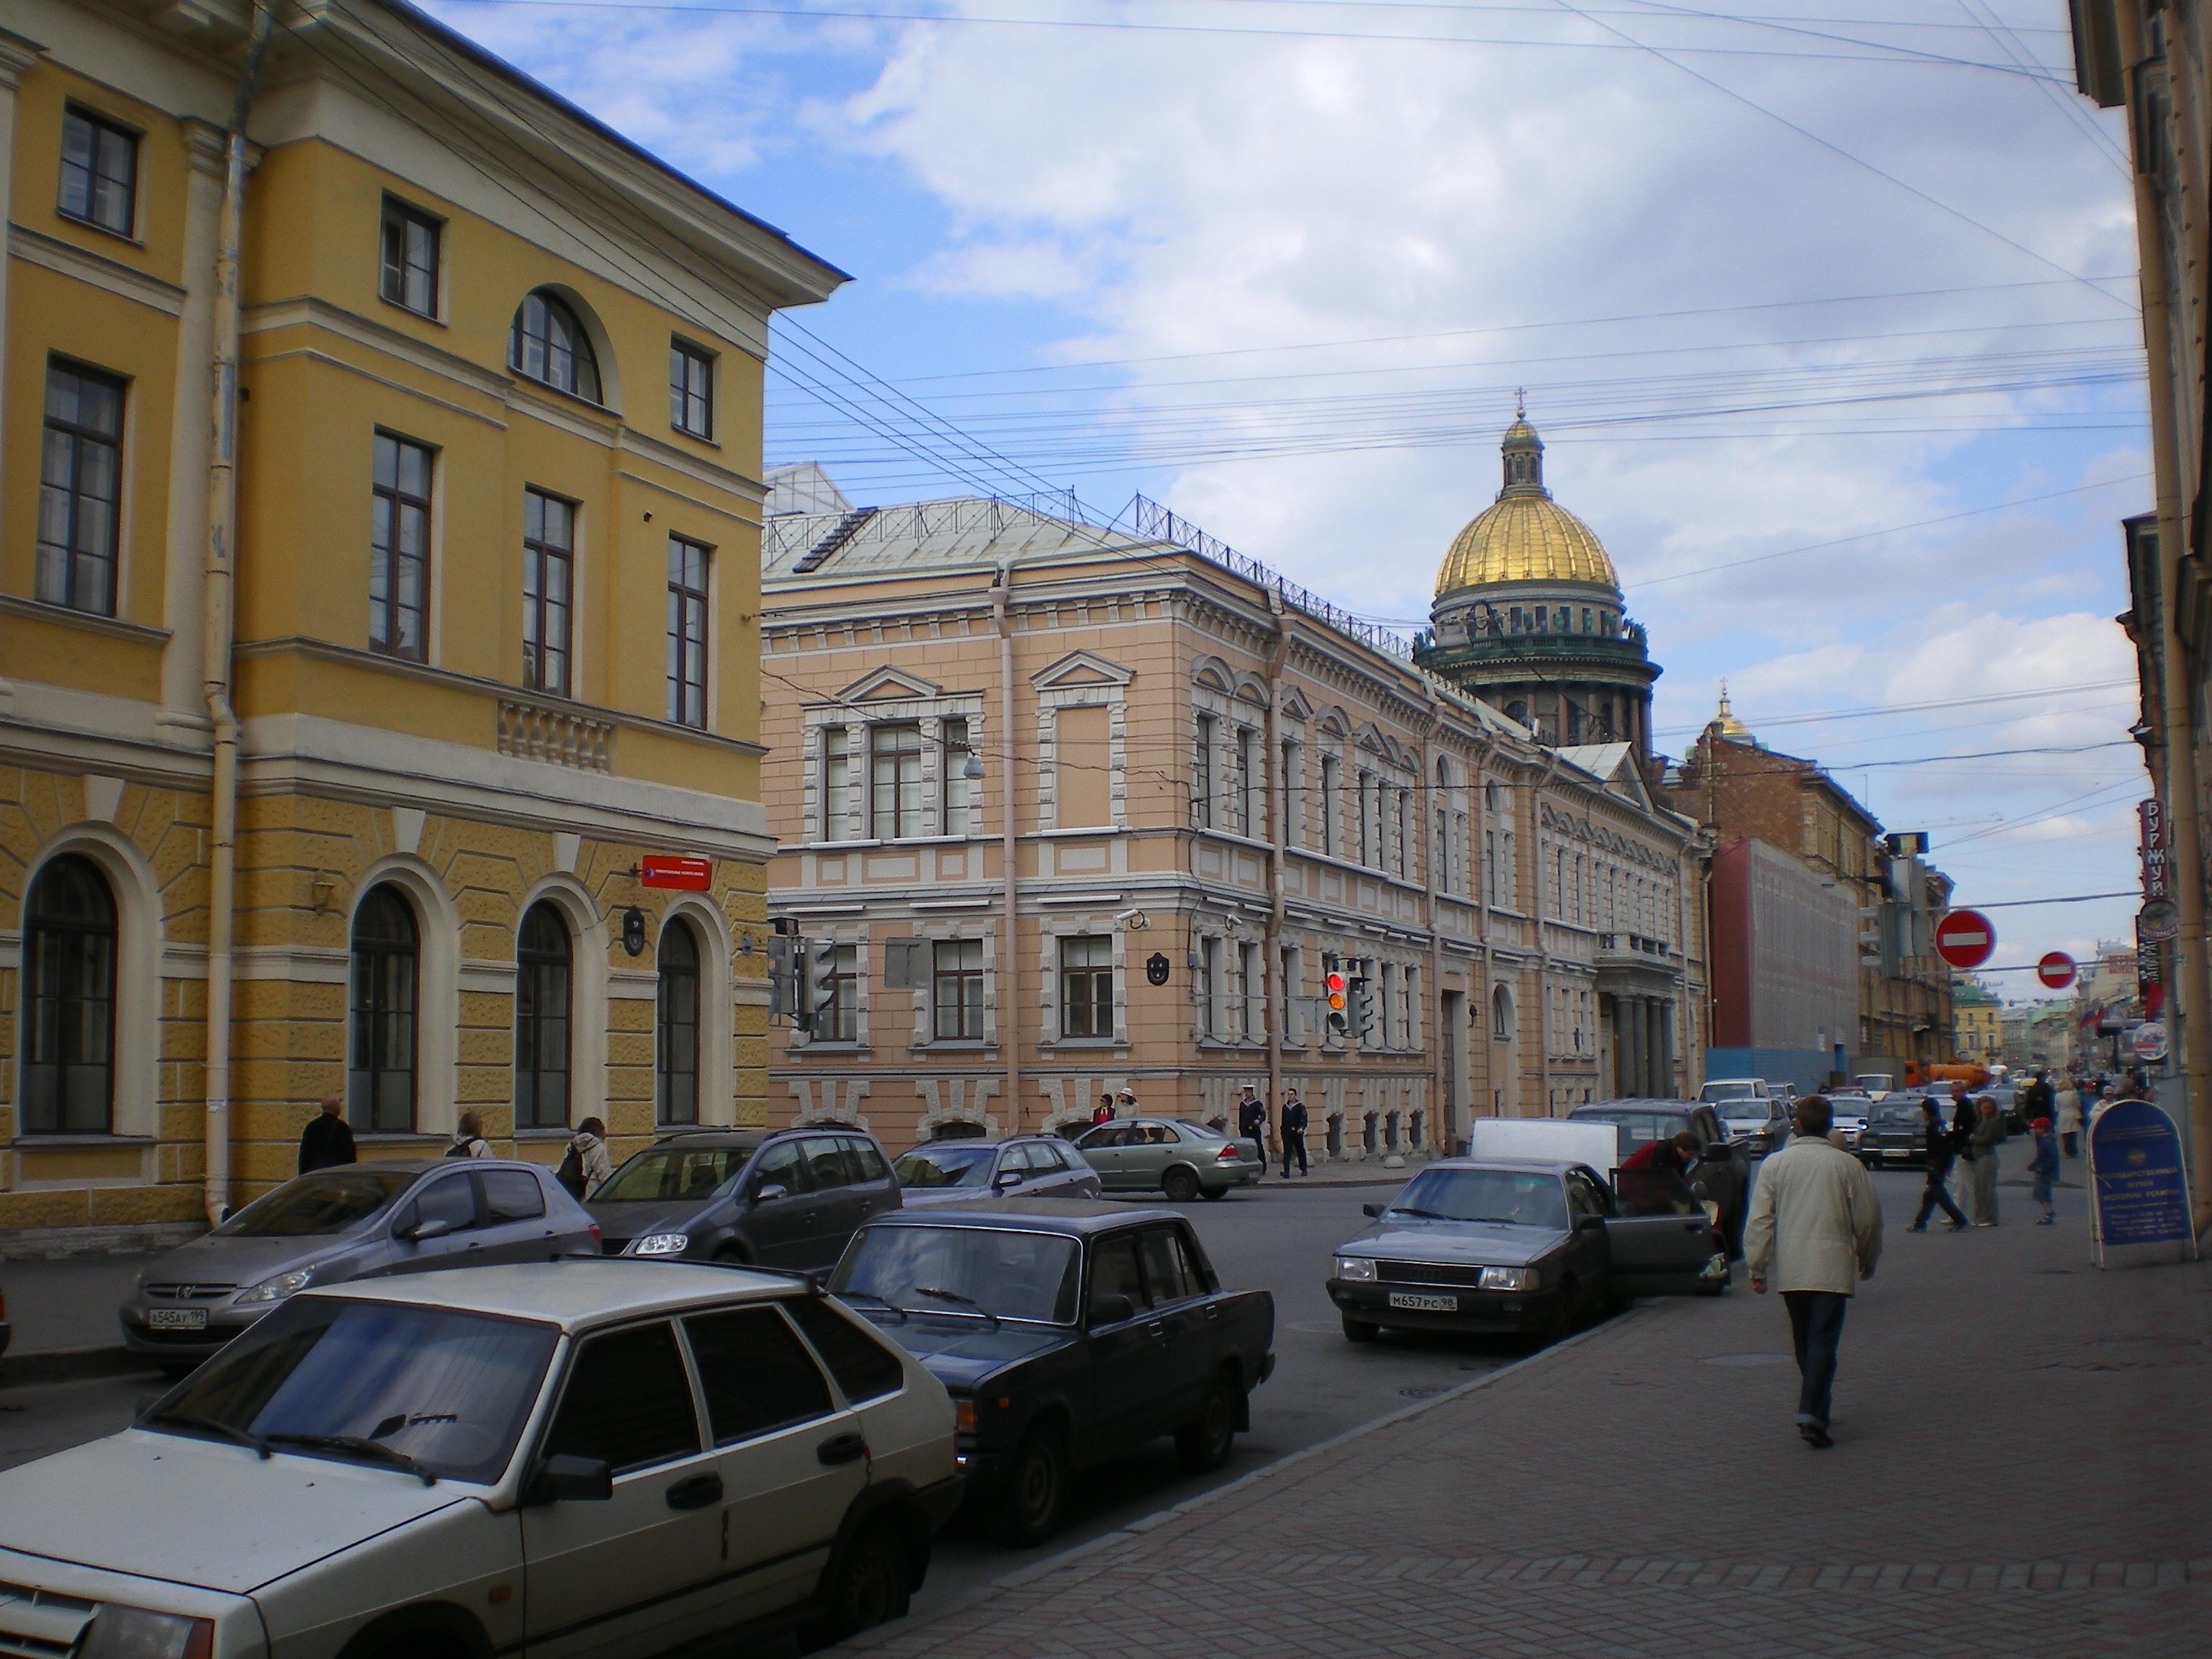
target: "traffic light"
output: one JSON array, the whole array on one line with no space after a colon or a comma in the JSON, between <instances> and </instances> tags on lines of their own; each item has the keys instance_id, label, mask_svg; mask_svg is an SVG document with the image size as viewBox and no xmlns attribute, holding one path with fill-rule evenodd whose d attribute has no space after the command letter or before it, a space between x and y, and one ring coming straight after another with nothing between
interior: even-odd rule
<instances>
[{"instance_id":1,"label":"traffic light","mask_svg":"<svg viewBox=\"0 0 2212 1659\"><path fill-rule=\"evenodd\" d=\"M802 945L798 1023L816 1036L824 1036L828 1016L831 1013L835 998L834 973L836 945L830 940L807 939Z\"/></svg>"},{"instance_id":2,"label":"traffic light","mask_svg":"<svg viewBox=\"0 0 2212 1659\"><path fill-rule=\"evenodd\" d=\"M1347 1028L1347 983L1337 957L1331 955L1324 957L1324 974L1327 1028L1329 1035L1341 1038Z\"/></svg>"},{"instance_id":3,"label":"traffic light","mask_svg":"<svg viewBox=\"0 0 2212 1659\"><path fill-rule=\"evenodd\" d=\"M795 1019L797 1006L797 948L799 941L789 934L778 930L769 939L770 1015L771 1019Z\"/></svg>"},{"instance_id":4,"label":"traffic light","mask_svg":"<svg viewBox=\"0 0 2212 1659\"><path fill-rule=\"evenodd\" d=\"M1374 1036L1376 1012L1369 981L1363 976L1349 980L1347 990L1348 998L1347 1019L1352 1030L1363 1044L1370 1043Z\"/></svg>"}]
</instances>

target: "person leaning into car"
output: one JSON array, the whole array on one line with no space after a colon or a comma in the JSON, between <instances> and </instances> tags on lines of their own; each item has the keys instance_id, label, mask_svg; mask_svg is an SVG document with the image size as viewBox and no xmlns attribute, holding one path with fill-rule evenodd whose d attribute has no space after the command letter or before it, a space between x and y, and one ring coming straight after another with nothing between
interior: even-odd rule
<instances>
[{"instance_id":1,"label":"person leaning into car","mask_svg":"<svg viewBox=\"0 0 2212 1659\"><path fill-rule=\"evenodd\" d=\"M1856 1281L1872 1278L1881 1250L1883 1218L1871 1177L1859 1159L1826 1139L1833 1121L1828 1100L1816 1094L1796 1103L1794 1139L1761 1166L1744 1236L1744 1248L1752 1289L1763 1295L1771 1285L1781 1292L1789 1313L1802 1384L1796 1424L1802 1437L1815 1449L1832 1445L1829 1428L1840 1335Z\"/></svg>"}]
</instances>

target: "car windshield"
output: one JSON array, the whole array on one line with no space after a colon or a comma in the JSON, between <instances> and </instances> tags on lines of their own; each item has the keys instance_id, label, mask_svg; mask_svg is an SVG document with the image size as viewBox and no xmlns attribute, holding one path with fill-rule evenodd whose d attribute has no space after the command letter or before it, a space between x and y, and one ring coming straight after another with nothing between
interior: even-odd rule
<instances>
[{"instance_id":1,"label":"car windshield","mask_svg":"<svg viewBox=\"0 0 2212 1659\"><path fill-rule=\"evenodd\" d=\"M401 1304L308 1296L285 1304L238 1337L143 1415L139 1425L159 1432L212 1435L267 1447L392 1465L405 1471L477 1483L495 1482L503 1471L538 1393L558 1333L552 1325Z\"/></svg>"},{"instance_id":2,"label":"car windshield","mask_svg":"<svg viewBox=\"0 0 2212 1659\"><path fill-rule=\"evenodd\" d=\"M1568 1225L1565 1198L1559 1176L1544 1173L1491 1169L1436 1169L1417 1176L1389 1205L1389 1212L1450 1220L1486 1221L1563 1231Z\"/></svg>"},{"instance_id":3,"label":"car windshield","mask_svg":"<svg viewBox=\"0 0 2212 1659\"><path fill-rule=\"evenodd\" d=\"M756 1149L750 1146L722 1146L690 1148L679 1146L653 1146L635 1155L592 1194L593 1202L667 1201L691 1199L704 1200L740 1173Z\"/></svg>"},{"instance_id":4,"label":"car windshield","mask_svg":"<svg viewBox=\"0 0 2212 1659\"><path fill-rule=\"evenodd\" d=\"M219 1237L281 1237L340 1234L386 1210L417 1177L414 1172L355 1166L313 1173L290 1181L247 1206L215 1231Z\"/></svg>"},{"instance_id":5,"label":"car windshield","mask_svg":"<svg viewBox=\"0 0 2212 1659\"><path fill-rule=\"evenodd\" d=\"M1003 1319L1067 1325L1075 1320L1079 1280L1077 1246L1071 1237L1000 1228L896 1225L866 1228L857 1236L836 1271L831 1293L854 1297L860 1307L883 1304L907 1310L994 1316Z\"/></svg>"},{"instance_id":6,"label":"car windshield","mask_svg":"<svg viewBox=\"0 0 2212 1659\"><path fill-rule=\"evenodd\" d=\"M993 1164L995 1151L994 1146L957 1144L917 1146L899 1158L893 1167L902 1188L921 1188L984 1185Z\"/></svg>"},{"instance_id":7,"label":"car windshield","mask_svg":"<svg viewBox=\"0 0 2212 1659\"><path fill-rule=\"evenodd\" d=\"M1869 1120L1874 1125L1888 1128L1908 1128L1917 1127L1921 1121L1922 1113L1917 1106L1893 1106L1885 1105L1877 1108Z\"/></svg>"},{"instance_id":8,"label":"car windshield","mask_svg":"<svg viewBox=\"0 0 2212 1659\"><path fill-rule=\"evenodd\" d=\"M1750 1092L1746 1083L1740 1079L1724 1079L1706 1083L1700 1091L1700 1101L1708 1103L1725 1099L1741 1097Z\"/></svg>"}]
</instances>

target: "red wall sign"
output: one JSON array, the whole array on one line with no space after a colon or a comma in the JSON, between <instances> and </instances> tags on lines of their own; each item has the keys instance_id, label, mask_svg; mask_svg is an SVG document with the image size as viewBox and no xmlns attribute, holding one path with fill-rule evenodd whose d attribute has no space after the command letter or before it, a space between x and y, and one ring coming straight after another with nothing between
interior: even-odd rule
<instances>
[{"instance_id":1,"label":"red wall sign","mask_svg":"<svg viewBox=\"0 0 2212 1659\"><path fill-rule=\"evenodd\" d=\"M1996 940L1995 928L1985 915L1968 908L1948 911L1936 927L1934 939L1936 952L1948 964L1961 970L1982 967L1994 953Z\"/></svg>"},{"instance_id":2,"label":"red wall sign","mask_svg":"<svg viewBox=\"0 0 2212 1659\"><path fill-rule=\"evenodd\" d=\"M2062 989L2072 983L2076 975L2076 965L2073 958L2063 952L2052 951L2040 958L2037 966L2038 977L2043 985L2052 989Z\"/></svg>"},{"instance_id":3,"label":"red wall sign","mask_svg":"<svg viewBox=\"0 0 2212 1659\"><path fill-rule=\"evenodd\" d=\"M641 860L641 881L646 888L692 890L706 890L712 885L713 863L709 858L690 855L649 854Z\"/></svg>"}]
</instances>

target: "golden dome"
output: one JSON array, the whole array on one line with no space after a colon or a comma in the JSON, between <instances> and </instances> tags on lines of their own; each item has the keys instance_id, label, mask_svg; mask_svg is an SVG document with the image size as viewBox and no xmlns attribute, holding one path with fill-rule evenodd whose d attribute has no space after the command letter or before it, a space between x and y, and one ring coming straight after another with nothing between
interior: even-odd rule
<instances>
[{"instance_id":1,"label":"golden dome","mask_svg":"<svg viewBox=\"0 0 2212 1659\"><path fill-rule=\"evenodd\" d=\"M1752 735L1747 726L1734 714L1724 678L1721 683L1717 714L1709 726L1723 738L1741 741L1749 740Z\"/></svg>"},{"instance_id":2,"label":"golden dome","mask_svg":"<svg viewBox=\"0 0 2212 1659\"><path fill-rule=\"evenodd\" d=\"M1442 566L1436 589L1440 597L1458 589L1510 582L1540 581L1586 583L1618 589L1616 570L1597 537L1582 520L1554 502L1542 483L1540 438L1525 419L1517 416L1503 439L1504 484L1494 503L1465 526L1454 541Z\"/></svg>"}]
</instances>

